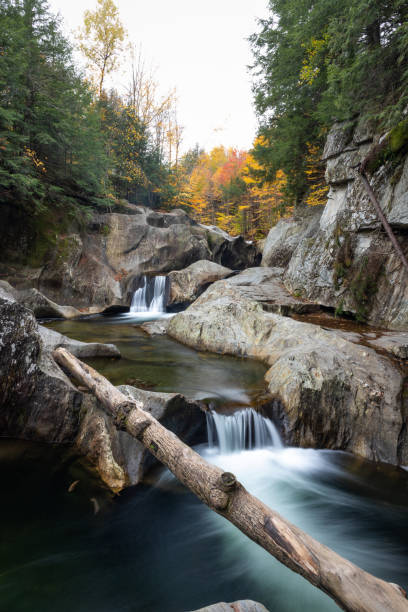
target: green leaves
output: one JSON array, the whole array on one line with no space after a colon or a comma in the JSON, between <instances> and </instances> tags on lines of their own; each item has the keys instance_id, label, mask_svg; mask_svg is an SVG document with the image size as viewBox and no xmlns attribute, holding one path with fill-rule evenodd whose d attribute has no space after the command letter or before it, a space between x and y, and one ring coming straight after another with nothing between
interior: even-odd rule
<instances>
[{"instance_id":1,"label":"green leaves","mask_svg":"<svg viewBox=\"0 0 408 612\"><path fill-rule=\"evenodd\" d=\"M263 144L255 147L254 156L263 168L264 180L271 180L279 169L283 169L287 177L286 198L289 204L304 201L308 191L305 161L308 144L321 149L325 132L333 121L347 119L359 113L377 122L386 130L401 121L408 102L408 1L398 0L270 0L270 18L261 22L261 30L252 36L255 105L260 119L260 134L265 137Z\"/></svg>"}]
</instances>

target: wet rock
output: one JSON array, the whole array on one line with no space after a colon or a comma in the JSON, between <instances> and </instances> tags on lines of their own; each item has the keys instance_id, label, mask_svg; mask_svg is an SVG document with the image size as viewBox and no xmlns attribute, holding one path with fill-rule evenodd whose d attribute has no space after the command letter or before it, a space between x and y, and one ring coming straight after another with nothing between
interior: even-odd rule
<instances>
[{"instance_id":1,"label":"wet rock","mask_svg":"<svg viewBox=\"0 0 408 612\"><path fill-rule=\"evenodd\" d=\"M167 333L167 329L170 319L171 318L161 319L154 321L146 322L139 326L134 326L139 328L143 331L150 336L159 335L164 335Z\"/></svg>"},{"instance_id":2,"label":"wet rock","mask_svg":"<svg viewBox=\"0 0 408 612\"><path fill-rule=\"evenodd\" d=\"M404 381L401 372L388 360L369 348L358 346L332 331L327 331L317 326L265 312L256 301L244 297L239 288L224 280L214 284L185 311L176 315L169 324L168 335L196 349L256 358L270 365L266 375L270 393L282 404L284 415L284 434L287 441L298 446L346 450L370 459L396 464L408 462L408 442L404 435L407 427L402 389Z\"/></svg>"},{"instance_id":3,"label":"wet rock","mask_svg":"<svg viewBox=\"0 0 408 612\"><path fill-rule=\"evenodd\" d=\"M242 600L231 603L222 602L205 607L195 611L196 612L269 612L262 604L249 600Z\"/></svg>"},{"instance_id":4,"label":"wet rock","mask_svg":"<svg viewBox=\"0 0 408 612\"><path fill-rule=\"evenodd\" d=\"M38 325L32 312L13 300L0 297L0 429L3 436L26 439L55 444L68 444L79 447L81 451L96 467L102 479L115 491L125 487L129 480L126 470L126 463L119 464L121 457L115 456L114 450L116 443L117 433L106 416L96 405L94 398L79 391L56 364L50 351L58 344L66 343L69 349L75 349L75 343ZM83 343L78 343L80 350L84 351Z\"/></svg>"},{"instance_id":5,"label":"wet rock","mask_svg":"<svg viewBox=\"0 0 408 612\"><path fill-rule=\"evenodd\" d=\"M232 274L232 270L207 260L201 260L192 264L183 270L170 272L168 276L170 283L170 287L168 305L185 304L194 301L204 290L211 283L224 278Z\"/></svg>"},{"instance_id":6,"label":"wet rock","mask_svg":"<svg viewBox=\"0 0 408 612\"><path fill-rule=\"evenodd\" d=\"M40 325L38 328L43 344L44 349L50 353L57 348L60 347L64 348L80 359L99 357L111 357L120 358L121 354L117 347L113 344L95 343L87 343L71 339L58 332Z\"/></svg>"}]
</instances>

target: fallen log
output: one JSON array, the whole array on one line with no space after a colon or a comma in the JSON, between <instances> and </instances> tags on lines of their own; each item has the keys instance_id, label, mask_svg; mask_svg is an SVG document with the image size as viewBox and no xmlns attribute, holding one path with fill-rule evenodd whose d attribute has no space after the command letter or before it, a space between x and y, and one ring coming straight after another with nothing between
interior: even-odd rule
<instances>
[{"instance_id":1,"label":"fallen log","mask_svg":"<svg viewBox=\"0 0 408 612\"><path fill-rule=\"evenodd\" d=\"M208 463L163 426L148 412L142 409L137 401L130 400L94 369L80 361L63 348L58 348L53 354L56 361L70 376L92 391L114 420L116 427L127 432L138 440L208 507L228 520L282 563L327 594L344 610L351 612L408 612L408 603L405 592L397 585L378 579L326 547L286 520L247 491L237 480L234 475Z\"/></svg>"}]
</instances>

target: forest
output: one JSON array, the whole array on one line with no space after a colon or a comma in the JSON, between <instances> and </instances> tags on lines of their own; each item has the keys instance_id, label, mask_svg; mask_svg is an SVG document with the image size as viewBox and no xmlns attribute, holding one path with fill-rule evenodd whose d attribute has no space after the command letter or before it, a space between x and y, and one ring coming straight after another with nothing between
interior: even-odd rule
<instances>
[{"instance_id":1,"label":"forest","mask_svg":"<svg viewBox=\"0 0 408 612\"><path fill-rule=\"evenodd\" d=\"M94 11L88 11L75 45L86 61L87 70L79 69L74 60L74 48L63 34L60 20L51 13L45 0L0 0L0 150L0 201L17 203L30 216L55 207L73 216L90 208L111 209L125 200L157 209L185 208L200 222L216 224L235 235L240 233L249 238L263 238L270 226L296 206L323 204L328 193L320 160L327 131L334 121L351 119L358 114L405 140L408 129L405 114L408 103L408 44L407 3L402 0L382 1L368 0L269 1L270 18L260 21L258 32L252 35L254 93L260 128L250 151L240 151L219 146L207 153L198 146L181 155L182 129L178 116L175 91L160 96L158 83L145 67L143 56L129 41L113 0L98 0ZM118 68L124 57L131 58L126 92L104 87L108 76Z\"/></svg>"},{"instance_id":2,"label":"forest","mask_svg":"<svg viewBox=\"0 0 408 612\"><path fill-rule=\"evenodd\" d=\"M0 0L0 477L0 609L15 612L373 612L408 612L408 0L209 0L205 3L119 0ZM165 65L162 71L149 65L152 50Z\"/></svg>"}]
</instances>

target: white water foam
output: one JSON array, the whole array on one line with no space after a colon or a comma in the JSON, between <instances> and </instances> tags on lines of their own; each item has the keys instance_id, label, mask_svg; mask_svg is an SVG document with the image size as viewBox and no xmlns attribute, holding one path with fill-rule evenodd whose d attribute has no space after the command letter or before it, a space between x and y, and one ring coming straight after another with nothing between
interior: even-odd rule
<instances>
[{"instance_id":1,"label":"white water foam","mask_svg":"<svg viewBox=\"0 0 408 612\"><path fill-rule=\"evenodd\" d=\"M148 313L165 313L166 311L165 303L166 287L166 276L159 276L151 277L143 276L143 285L135 291L131 302L130 311L131 314Z\"/></svg>"}]
</instances>

